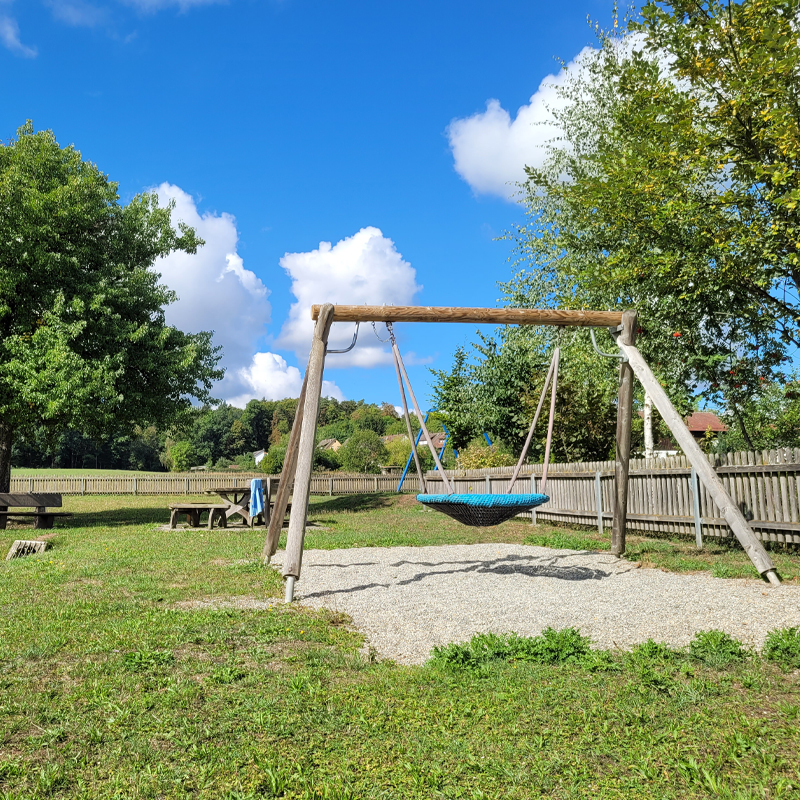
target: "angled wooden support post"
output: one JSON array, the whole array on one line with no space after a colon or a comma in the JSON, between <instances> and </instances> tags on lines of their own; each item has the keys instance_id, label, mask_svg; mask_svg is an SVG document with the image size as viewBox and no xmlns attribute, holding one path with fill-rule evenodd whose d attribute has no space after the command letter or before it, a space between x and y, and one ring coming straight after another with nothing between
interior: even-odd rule
<instances>
[{"instance_id":1,"label":"angled wooden support post","mask_svg":"<svg viewBox=\"0 0 800 800\"><path fill-rule=\"evenodd\" d=\"M726 521L761 575L774 585L779 585L780 581L775 566L740 510L724 488L716 473L637 348L629 344L621 336L616 339L620 350L628 357L631 368L653 400L654 404L695 471L697 476L711 495Z\"/></svg>"},{"instance_id":2,"label":"angled wooden support post","mask_svg":"<svg viewBox=\"0 0 800 800\"><path fill-rule=\"evenodd\" d=\"M299 437L292 506L291 510L283 575L286 580L285 595L286 602L292 602L295 582L300 576L315 444L315 438L327 341L333 317L334 305L326 304L321 307L316 323L307 370L307 382L303 408L303 417Z\"/></svg>"},{"instance_id":3,"label":"angled wooden support post","mask_svg":"<svg viewBox=\"0 0 800 800\"><path fill-rule=\"evenodd\" d=\"M633 386L633 371L627 360L620 363L617 418L615 478L611 549L612 554L619 556L625 551L629 467L631 444ZM623 312L621 330L617 336L617 343L624 343L631 346L635 344L637 324L637 313L634 309Z\"/></svg>"},{"instance_id":4,"label":"angled wooden support post","mask_svg":"<svg viewBox=\"0 0 800 800\"><path fill-rule=\"evenodd\" d=\"M308 376L307 368L299 397L292 429L286 451L282 470L274 505L270 512L269 527L262 554L263 564L269 564L271 558L276 552L295 475L302 423ZM266 500L266 507L269 508L269 494Z\"/></svg>"}]
</instances>

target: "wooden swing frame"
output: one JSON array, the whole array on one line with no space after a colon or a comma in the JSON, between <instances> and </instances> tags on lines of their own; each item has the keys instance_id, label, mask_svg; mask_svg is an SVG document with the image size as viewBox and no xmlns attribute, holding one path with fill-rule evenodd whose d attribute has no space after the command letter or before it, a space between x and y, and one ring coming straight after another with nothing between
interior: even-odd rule
<instances>
[{"instance_id":1,"label":"wooden swing frame","mask_svg":"<svg viewBox=\"0 0 800 800\"><path fill-rule=\"evenodd\" d=\"M781 583L770 557L722 483L636 346L637 314L636 310L614 311L398 306L361 306L325 304L312 306L311 317L316 322L309 359L285 458L274 509L262 555L266 564L276 550L292 486L293 496L283 570L286 603L293 600L295 583L300 577L312 471L316 430L328 337L332 322L452 322L608 328L620 351L619 384L616 436L616 451L611 553L621 557L625 549L634 374L639 379L681 448L759 573L774 586Z\"/></svg>"}]
</instances>

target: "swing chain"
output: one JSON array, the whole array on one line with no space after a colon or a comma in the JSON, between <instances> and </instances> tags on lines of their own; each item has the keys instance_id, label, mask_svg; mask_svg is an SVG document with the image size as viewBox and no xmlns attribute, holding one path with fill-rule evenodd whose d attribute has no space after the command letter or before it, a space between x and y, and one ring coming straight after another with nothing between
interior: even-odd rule
<instances>
[{"instance_id":1,"label":"swing chain","mask_svg":"<svg viewBox=\"0 0 800 800\"><path fill-rule=\"evenodd\" d=\"M389 338L383 339L378 335L375 321L372 321L372 327L376 337L379 341L383 343L394 342L394 337L392 329L392 323L388 322L384 323L389 333Z\"/></svg>"}]
</instances>

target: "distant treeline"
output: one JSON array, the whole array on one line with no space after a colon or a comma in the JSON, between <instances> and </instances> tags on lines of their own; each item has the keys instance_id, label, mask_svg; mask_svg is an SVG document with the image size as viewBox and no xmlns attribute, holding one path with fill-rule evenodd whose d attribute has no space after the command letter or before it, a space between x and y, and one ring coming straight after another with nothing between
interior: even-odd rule
<instances>
[{"instance_id":1,"label":"distant treeline","mask_svg":"<svg viewBox=\"0 0 800 800\"><path fill-rule=\"evenodd\" d=\"M163 430L148 425L98 442L72 430L54 434L42 428L33 435L19 440L13 448L12 465L16 467L129 469L149 471L184 470L194 466L223 469L237 463L242 469L256 469L253 452L266 449L267 453L257 469L270 474L280 471L297 406L297 398L288 398L279 401L251 400L243 410L226 404L193 409L181 426ZM403 463L411 451L407 439L385 443L382 437L406 433L405 423L388 402L380 405L358 401L321 398L317 441L336 439L342 446L339 450L318 449L316 468L321 469L350 469L354 471L376 471L378 464ZM432 431L442 431L441 422L431 419Z\"/></svg>"}]
</instances>

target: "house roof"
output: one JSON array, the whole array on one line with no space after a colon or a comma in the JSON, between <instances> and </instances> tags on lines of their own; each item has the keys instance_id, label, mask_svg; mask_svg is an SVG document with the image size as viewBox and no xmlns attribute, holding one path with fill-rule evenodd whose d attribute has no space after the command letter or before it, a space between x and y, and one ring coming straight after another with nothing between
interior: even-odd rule
<instances>
[{"instance_id":1,"label":"house roof","mask_svg":"<svg viewBox=\"0 0 800 800\"><path fill-rule=\"evenodd\" d=\"M697 411L689 415L685 421L687 426L692 433L703 433L710 428L714 432L724 432L728 430L727 426L713 412Z\"/></svg>"},{"instance_id":2,"label":"house roof","mask_svg":"<svg viewBox=\"0 0 800 800\"><path fill-rule=\"evenodd\" d=\"M382 442L387 443L398 440L407 440L408 438L406 434L393 434L382 437Z\"/></svg>"},{"instance_id":3,"label":"house roof","mask_svg":"<svg viewBox=\"0 0 800 800\"><path fill-rule=\"evenodd\" d=\"M327 449L336 444L340 444L337 438L330 438L322 440L317 444L317 448L323 449Z\"/></svg>"}]
</instances>

